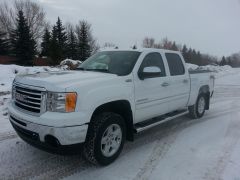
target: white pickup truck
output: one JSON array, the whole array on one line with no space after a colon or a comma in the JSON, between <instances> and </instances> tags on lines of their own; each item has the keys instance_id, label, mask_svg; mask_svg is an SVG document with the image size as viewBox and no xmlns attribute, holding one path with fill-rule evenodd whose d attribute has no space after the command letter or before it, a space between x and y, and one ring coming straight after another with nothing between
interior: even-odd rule
<instances>
[{"instance_id":1,"label":"white pickup truck","mask_svg":"<svg viewBox=\"0 0 240 180\"><path fill-rule=\"evenodd\" d=\"M73 145L81 145L83 154L86 159L95 164L106 165L114 161L119 155L123 147L125 140L133 141L135 134L172 119L189 113L194 118L198 118L202 117L205 111L209 109L210 99L213 93L214 81L214 76L209 72L189 72L187 68L180 52L157 49L143 49L141 50L120 50L102 51L95 54L80 65L76 71L69 71L51 72L17 76L14 81L12 88L12 100L9 106L9 118L12 125L21 138L30 144L40 148L54 152L62 152L66 147L69 151L73 151Z\"/></svg>"}]
</instances>

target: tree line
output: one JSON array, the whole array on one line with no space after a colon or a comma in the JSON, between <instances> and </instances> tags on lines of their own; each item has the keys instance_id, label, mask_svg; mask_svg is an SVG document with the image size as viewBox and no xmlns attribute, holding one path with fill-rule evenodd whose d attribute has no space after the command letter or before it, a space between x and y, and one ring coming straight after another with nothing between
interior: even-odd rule
<instances>
[{"instance_id":1,"label":"tree line","mask_svg":"<svg viewBox=\"0 0 240 180\"><path fill-rule=\"evenodd\" d=\"M48 57L50 58L52 63L55 64L59 64L60 61L67 58L83 61L87 59L91 54L95 53L98 49L99 48L95 40L92 35L91 26L87 21L79 21L79 22L75 27L71 24L68 24L67 27L64 27L60 18L58 16L58 19L56 23L50 32L48 28L45 29L41 44L41 51L40 56L44 57Z\"/></svg>"},{"instance_id":2,"label":"tree line","mask_svg":"<svg viewBox=\"0 0 240 180\"><path fill-rule=\"evenodd\" d=\"M12 5L5 3L0 3L0 55L12 56L17 58L17 63L21 65L33 65L34 57L40 57L45 58L48 63L52 65L57 65L62 60L68 58L83 61L98 50L99 46L96 40L93 36L92 31L91 24L86 21L82 20L75 25L68 23L64 26L59 16L54 25L50 25L46 18L46 14L43 9L38 3L27 0L15 0ZM220 58L211 55L202 53L199 51L186 45L179 44L174 41L171 41L165 38L158 42L153 38L145 37L142 46L146 48L160 48L181 51L186 62L199 65L215 64L218 65L229 65L233 67L240 67L240 52L227 57ZM115 44L110 42L103 45L106 48L118 48ZM136 44L130 48L137 49Z\"/></svg>"},{"instance_id":3,"label":"tree line","mask_svg":"<svg viewBox=\"0 0 240 180\"><path fill-rule=\"evenodd\" d=\"M233 67L240 67L240 53L236 53L230 56L226 57L224 56L220 59L217 57L208 54L204 54L199 51L194 49L195 48L188 47L184 44L185 45L178 44L174 41L171 41L166 38L162 39L160 42L156 42L155 38L145 37L143 41L142 46L145 48L156 48L172 50L177 51L181 51L184 58L187 63L195 64L200 66L205 65L211 64L223 66L225 65L229 65Z\"/></svg>"},{"instance_id":4,"label":"tree line","mask_svg":"<svg viewBox=\"0 0 240 180\"><path fill-rule=\"evenodd\" d=\"M67 58L84 61L86 59L92 54L97 51L99 47L95 39L92 34L91 24L84 20L79 21L78 25L73 25L69 23L64 27L61 20L58 16L56 23L52 26L47 23L44 12L39 4L26 0L16 0L13 7L10 7L7 3L2 3L0 7L0 55L5 55L17 57L17 63L21 65L33 65L33 61L36 56L45 57L49 64L54 65L59 64L62 60Z\"/></svg>"}]
</instances>

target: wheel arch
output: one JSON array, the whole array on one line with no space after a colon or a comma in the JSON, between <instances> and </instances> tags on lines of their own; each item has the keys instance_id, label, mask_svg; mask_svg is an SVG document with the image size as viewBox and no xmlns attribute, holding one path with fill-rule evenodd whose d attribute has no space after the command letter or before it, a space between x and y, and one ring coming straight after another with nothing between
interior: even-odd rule
<instances>
[{"instance_id":1,"label":"wheel arch","mask_svg":"<svg viewBox=\"0 0 240 180\"><path fill-rule=\"evenodd\" d=\"M127 140L132 141L134 140L134 136L133 121L133 114L130 102L127 100L115 100L117 101L113 101L105 103L97 107L94 111L91 117L91 119L90 124L93 119L94 119L93 117L101 113L106 112L113 112L122 116L125 122L127 130L127 132L126 136Z\"/></svg>"}]
</instances>

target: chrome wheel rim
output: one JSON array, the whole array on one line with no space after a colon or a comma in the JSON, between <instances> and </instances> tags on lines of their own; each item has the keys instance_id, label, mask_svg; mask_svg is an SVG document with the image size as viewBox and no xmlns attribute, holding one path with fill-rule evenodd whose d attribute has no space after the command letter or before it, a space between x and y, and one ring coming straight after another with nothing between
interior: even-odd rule
<instances>
[{"instance_id":1,"label":"chrome wheel rim","mask_svg":"<svg viewBox=\"0 0 240 180\"><path fill-rule=\"evenodd\" d=\"M205 108L205 99L206 98L202 97L199 99L198 106L198 113L202 114L204 112Z\"/></svg>"},{"instance_id":2,"label":"chrome wheel rim","mask_svg":"<svg viewBox=\"0 0 240 180\"><path fill-rule=\"evenodd\" d=\"M101 141L101 150L102 154L106 157L110 157L114 155L118 150L120 147L122 140L122 132L121 127L117 124L113 124L109 126L108 126L106 130L104 132Z\"/></svg>"}]
</instances>

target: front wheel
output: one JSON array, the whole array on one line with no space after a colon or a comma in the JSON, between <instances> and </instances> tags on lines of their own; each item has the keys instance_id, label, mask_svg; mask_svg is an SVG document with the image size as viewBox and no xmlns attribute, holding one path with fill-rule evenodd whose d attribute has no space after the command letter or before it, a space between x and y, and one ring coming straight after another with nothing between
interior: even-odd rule
<instances>
[{"instance_id":1,"label":"front wheel","mask_svg":"<svg viewBox=\"0 0 240 180\"><path fill-rule=\"evenodd\" d=\"M189 113L192 118L197 119L195 118L200 118L204 115L206 107L206 95L202 93L200 95L199 93L196 103L194 105L189 107Z\"/></svg>"},{"instance_id":2,"label":"front wheel","mask_svg":"<svg viewBox=\"0 0 240 180\"><path fill-rule=\"evenodd\" d=\"M110 113L103 113L94 117L94 118L90 124L89 130L87 136L85 146L84 144L83 154L86 159L92 163L97 164L103 165L107 165L111 163L118 157L122 150L125 141L126 133L126 129L125 124L123 118L119 115L114 113L108 112Z\"/></svg>"}]
</instances>

